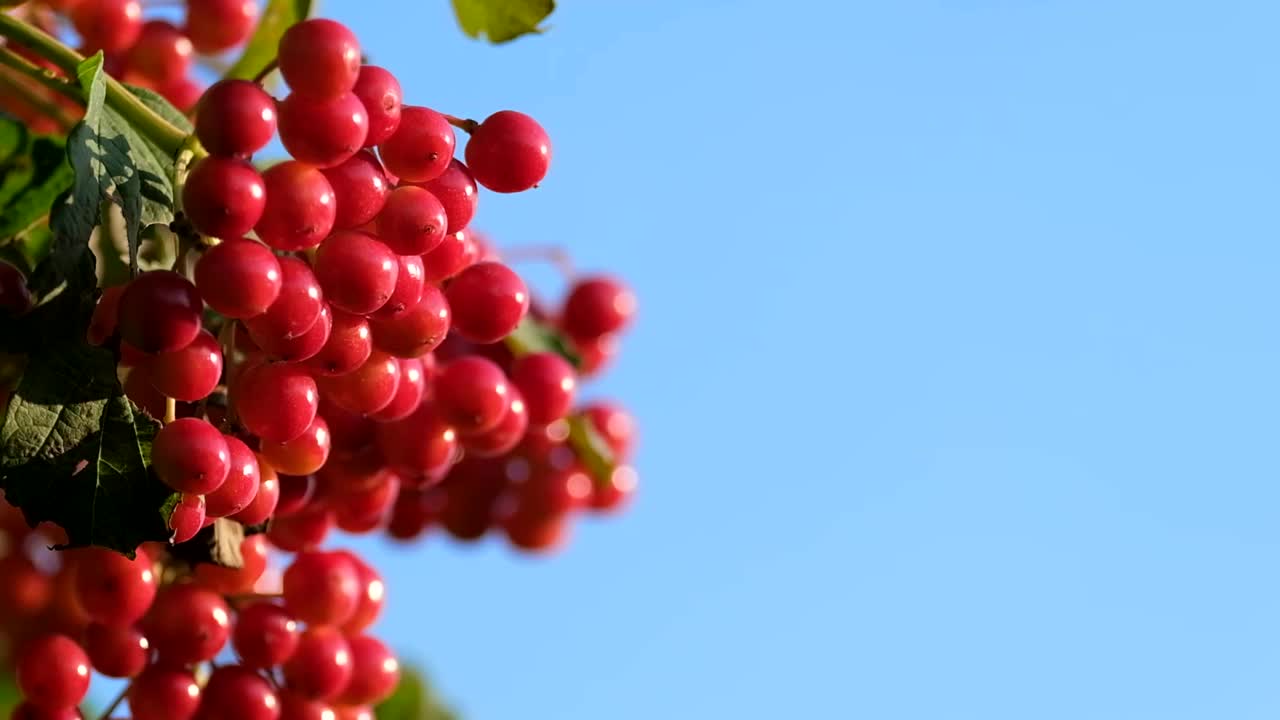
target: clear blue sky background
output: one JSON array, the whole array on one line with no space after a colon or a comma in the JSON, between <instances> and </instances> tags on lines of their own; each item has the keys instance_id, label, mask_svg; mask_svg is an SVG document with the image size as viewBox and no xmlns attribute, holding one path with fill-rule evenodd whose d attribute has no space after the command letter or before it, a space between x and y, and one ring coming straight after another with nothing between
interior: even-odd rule
<instances>
[{"instance_id":1,"label":"clear blue sky background","mask_svg":"<svg viewBox=\"0 0 1280 720\"><path fill-rule=\"evenodd\" d=\"M504 245L560 243L587 269L619 269L637 289L643 309L620 362L591 392L624 398L642 421L642 495L626 516L580 524L570 549L550 559L528 560L495 541L460 549L437 536L408 551L370 543L392 581L389 613L380 630L430 668L442 689L471 720L597 720L821 718L1035 720L1274 718L1280 713L1280 453L1280 348L1277 305L1280 105L1276 45L1280 8L1271 2L1015 0L562 2L548 34L496 49L461 37L444 2L327 1L323 12L353 24L374 60L399 73L411 101L474 117L506 106L536 114L554 136L556 161L543 189L519 197L484 196L479 224Z\"/></svg>"}]
</instances>

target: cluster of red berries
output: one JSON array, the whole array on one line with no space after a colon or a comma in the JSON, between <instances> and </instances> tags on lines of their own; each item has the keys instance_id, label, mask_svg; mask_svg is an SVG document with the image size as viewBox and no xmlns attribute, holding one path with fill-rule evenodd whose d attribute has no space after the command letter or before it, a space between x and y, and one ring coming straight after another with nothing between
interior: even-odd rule
<instances>
[{"instance_id":1,"label":"cluster of red berries","mask_svg":"<svg viewBox=\"0 0 1280 720\"><path fill-rule=\"evenodd\" d=\"M124 82L156 91L184 112L193 107L204 91L193 72L197 56L216 56L241 45L251 36L259 16L258 0L185 0L185 12L181 26L167 20L143 18L144 4L138 0L41 0L22 5L19 11L55 36L65 24L80 38L79 50L86 55L103 51L107 72ZM0 105L41 131L59 130L48 116L19 97L6 95ZM70 114L77 114L80 108L49 92L48 102L60 104ZM32 53L24 53L34 62L56 72L55 67ZM27 88L38 95L42 92L38 85ZM10 81L23 82L19 76Z\"/></svg>"},{"instance_id":2,"label":"cluster of red berries","mask_svg":"<svg viewBox=\"0 0 1280 720\"><path fill-rule=\"evenodd\" d=\"M112 551L93 549L53 552L45 546L58 539L58 528L28 529L17 511L0 502L0 566L6 581L0 588L0 625L9 643L4 661L13 665L17 684L25 699L11 717L24 720L76 719L94 672L106 677L131 679L126 695L132 720L311 720L372 720L372 706L392 693L399 678L399 663L385 644L364 632L380 616L385 586L375 570L347 551L313 551L298 554L283 573L270 572L269 545L261 534L243 541L244 566L236 570L201 564L190 574L170 564L163 545L142 546L133 560Z\"/></svg>"},{"instance_id":3,"label":"cluster of red berries","mask_svg":"<svg viewBox=\"0 0 1280 720\"><path fill-rule=\"evenodd\" d=\"M548 172L551 145L541 125L522 113L502 110L477 123L402 103L401 87L390 71L363 63L357 38L340 23L316 18L292 26L280 41L277 62L290 94L278 101L256 83L231 79L213 84L196 105L195 134L205 152L183 177L177 228L193 248L173 269L145 272L121 286L104 288L87 334L90 344L118 347L125 394L141 409L164 422L151 447L155 477L181 495L170 519L171 543L183 543L220 518L268 530L243 541L244 568L232 570L204 564L185 570L162 544L140 548L137 561L97 549L63 554L62 570L22 575L68 591L54 606L59 616L28 623L15 662L26 705L15 718L76 717L92 670L131 679L132 720L359 718L394 687L398 670L386 646L362 633L380 610L383 586L376 573L351 553L318 549L333 529L412 539L436 524L463 541L500 529L521 550L557 547L574 512L617 510L635 490L635 474L626 464L634 442L633 422L619 406L599 401L575 407L579 378L595 373L611 358L636 306L632 293L616 279L599 275L575 281L557 312L538 307L521 277L469 229L482 187L502 194L534 188ZM0 312L23 313L32 306L22 273L0 262ZM539 350L516 339L527 318L561 336L569 352ZM260 170L250 159L277 136L293 158ZM275 590L265 572L271 551L297 553ZM197 679L229 642L236 656ZM583 451L583 433L608 456L608 463ZM455 126L470 134L459 161Z\"/></svg>"}]
</instances>

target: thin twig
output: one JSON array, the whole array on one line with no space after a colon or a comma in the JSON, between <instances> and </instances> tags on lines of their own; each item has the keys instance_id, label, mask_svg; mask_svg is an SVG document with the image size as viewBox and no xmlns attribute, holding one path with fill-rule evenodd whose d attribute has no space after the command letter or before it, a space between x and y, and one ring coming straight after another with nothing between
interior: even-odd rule
<instances>
[{"instance_id":1,"label":"thin twig","mask_svg":"<svg viewBox=\"0 0 1280 720\"><path fill-rule=\"evenodd\" d=\"M473 133L480 123L472 119L459 118L451 115L442 113L443 117L452 125L469 133Z\"/></svg>"},{"instance_id":2,"label":"thin twig","mask_svg":"<svg viewBox=\"0 0 1280 720\"><path fill-rule=\"evenodd\" d=\"M131 683L124 688L122 690L100 716L98 720L109 720L112 714L126 698L128 693L131 688Z\"/></svg>"},{"instance_id":3,"label":"thin twig","mask_svg":"<svg viewBox=\"0 0 1280 720\"><path fill-rule=\"evenodd\" d=\"M47 88L81 104L85 103L80 87L73 84L64 77L58 75L51 70L42 68L9 48L0 47L0 64L34 81Z\"/></svg>"}]
</instances>

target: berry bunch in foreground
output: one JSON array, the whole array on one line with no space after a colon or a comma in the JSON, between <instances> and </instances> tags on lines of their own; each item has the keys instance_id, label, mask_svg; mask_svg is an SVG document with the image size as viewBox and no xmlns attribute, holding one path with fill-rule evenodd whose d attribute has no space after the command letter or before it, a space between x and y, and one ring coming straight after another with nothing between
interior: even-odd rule
<instances>
[{"instance_id":1,"label":"berry bunch in foreground","mask_svg":"<svg viewBox=\"0 0 1280 720\"><path fill-rule=\"evenodd\" d=\"M95 548L50 552L67 537L58 526L26 527L15 509L0 503L1 628L24 702L14 718L77 717L92 674L131 679L127 701L132 720L363 718L398 682L398 661L369 631L385 600L378 572L351 552L323 548L336 533L381 533L406 542L437 526L463 542L497 531L521 552L560 547L575 515L617 511L634 493L634 422L617 403L579 399L580 383L610 362L635 311L635 297L621 281L609 275L575 277L555 309L535 303L523 278L472 228L482 188L502 194L533 189L547 177L551 154L549 136L532 117L504 109L477 123L405 103L399 82L389 70L363 63L360 42L348 28L331 20L311 19L288 28L278 46L278 67L290 91L278 99L254 81L223 80L202 93L187 86L191 53L217 53L245 40L258 9L246 0L189 0L186 26L143 20L136 0L69 0L58 3L90 49L104 49L111 72L165 93L181 107L195 106L194 133L205 153L193 163L180 190L187 249L170 270L147 271L101 291L85 340L116 352L125 393L137 408L163 423L150 447L150 468L176 499L167 516L169 542L142 545L134 558ZM180 547L214 524L244 531L242 568L189 563ZM0 261L0 314L30 313L34 299L20 268ZM253 158L277 136L291 157L263 170ZM13 389L10 373L0 371L0 407ZM454 128L470 133L461 148Z\"/></svg>"}]
</instances>

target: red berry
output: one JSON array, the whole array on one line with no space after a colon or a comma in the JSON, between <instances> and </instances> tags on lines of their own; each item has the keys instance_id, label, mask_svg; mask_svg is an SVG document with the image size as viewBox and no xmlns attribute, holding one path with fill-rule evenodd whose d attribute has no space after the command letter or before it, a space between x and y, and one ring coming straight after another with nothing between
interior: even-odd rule
<instances>
[{"instance_id":1,"label":"red berry","mask_svg":"<svg viewBox=\"0 0 1280 720\"><path fill-rule=\"evenodd\" d=\"M228 79L212 84L204 94L198 105L195 122L195 132L201 143L211 154L249 156L265 147L275 134L277 121L274 99L258 84L246 80Z\"/></svg>"},{"instance_id":2,"label":"red berry","mask_svg":"<svg viewBox=\"0 0 1280 720\"><path fill-rule=\"evenodd\" d=\"M378 215L391 191L391 184L375 154L368 150L361 150L342 163L322 170L334 192L336 207L334 227L340 229L354 229L369 223Z\"/></svg>"},{"instance_id":3,"label":"red berry","mask_svg":"<svg viewBox=\"0 0 1280 720\"><path fill-rule=\"evenodd\" d=\"M377 236L394 252L400 255L420 255L433 249L443 240L448 222L444 206L430 191L413 185L406 185L397 188L390 193L382 210L377 217Z\"/></svg>"},{"instance_id":4,"label":"red berry","mask_svg":"<svg viewBox=\"0 0 1280 720\"><path fill-rule=\"evenodd\" d=\"M184 77L175 83L160 87L157 91L177 109L185 114L193 111L204 91L204 86L188 77Z\"/></svg>"},{"instance_id":5,"label":"red berry","mask_svg":"<svg viewBox=\"0 0 1280 720\"><path fill-rule=\"evenodd\" d=\"M349 92L330 98L320 99L294 92L279 104L279 133L286 150L297 160L322 168L335 167L353 156L362 148L368 134L368 118L363 105L355 95Z\"/></svg>"},{"instance_id":6,"label":"red berry","mask_svg":"<svg viewBox=\"0 0 1280 720\"><path fill-rule=\"evenodd\" d=\"M474 177L480 184L493 191L507 193L524 191L537 185L546 176L551 158L550 140L541 126L528 115L508 110L494 113L472 131L465 150L466 161Z\"/></svg>"},{"instance_id":7,"label":"red berry","mask_svg":"<svg viewBox=\"0 0 1280 720\"><path fill-rule=\"evenodd\" d=\"M367 563L347 552L357 570L359 591L356 610L342 627L343 631L349 634L361 632L374 623L381 613L385 600L385 585L376 570Z\"/></svg>"},{"instance_id":8,"label":"red berry","mask_svg":"<svg viewBox=\"0 0 1280 720\"><path fill-rule=\"evenodd\" d=\"M233 645L243 664L249 667L269 668L282 664L290 658L297 648L302 628L293 615L280 606L264 602L258 602L243 608L240 612L232 639Z\"/></svg>"},{"instance_id":9,"label":"red berry","mask_svg":"<svg viewBox=\"0 0 1280 720\"><path fill-rule=\"evenodd\" d=\"M59 634L45 634L30 640L19 652L15 665L16 683L24 698L30 703L49 712L76 705L86 696L90 681L90 666L87 654L77 643L67 636Z\"/></svg>"},{"instance_id":10,"label":"red berry","mask_svg":"<svg viewBox=\"0 0 1280 720\"><path fill-rule=\"evenodd\" d=\"M127 285L120 298L118 309L118 328L123 340L145 352L153 353L179 350L193 341L200 332L203 308L199 293L191 282L175 272L159 270L144 273L135 278Z\"/></svg>"},{"instance_id":11,"label":"red berry","mask_svg":"<svg viewBox=\"0 0 1280 720\"><path fill-rule=\"evenodd\" d=\"M331 510L322 506L310 506L294 514L275 518L267 533L268 538L276 547L288 552L299 552L317 548L325 539L328 533L334 526L334 516Z\"/></svg>"},{"instance_id":12,"label":"red berry","mask_svg":"<svg viewBox=\"0 0 1280 720\"><path fill-rule=\"evenodd\" d=\"M336 203L334 192L324 174L315 168L297 161L286 161L272 166L261 175L267 194L264 210L254 229L261 241L279 250L294 251L315 247L327 236L334 226Z\"/></svg>"},{"instance_id":13,"label":"red berry","mask_svg":"<svg viewBox=\"0 0 1280 720\"><path fill-rule=\"evenodd\" d=\"M142 9L138 0L79 0L71 12L72 22L89 54L99 49L109 53L125 50L137 41L142 31Z\"/></svg>"},{"instance_id":14,"label":"red berry","mask_svg":"<svg viewBox=\"0 0 1280 720\"><path fill-rule=\"evenodd\" d=\"M231 615L227 604L218 594L192 584L166 585L143 621L143 630L162 662L178 665L184 665L207 661L215 657L228 640L231 629Z\"/></svg>"},{"instance_id":15,"label":"red berry","mask_svg":"<svg viewBox=\"0 0 1280 720\"><path fill-rule=\"evenodd\" d=\"M593 427L601 436L619 460L627 460L632 452L635 440L635 423L632 417L618 405L602 401L598 401L583 408L583 412L591 423Z\"/></svg>"},{"instance_id":16,"label":"red berry","mask_svg":"<svg viewBox=\"0 0 1280 720\"><path fill-rule=\"evenodd\" d=\"M267 442L287 442L301 436L315 419L318 406L318 392L315 381L301 368L293 365L267 363L248 369L238 377L231 389L231 396L243 425L251 432Z\"/></svg>"},{"instance_id":17,"label":"red berry","mask_svg":"<svg viewBox=\"0 0 1280 720\"><path fill-rule=\"evenodd\" d=\"M478 205L478 189L475 181L466 165L453 158L444 173L438 177L421 185L434 195L442 205L447 217L447 233L455 233L467 227L474 215Z\"/></svg>"},{"instance_id":18,"label":"red berry","mask_svg":"<svg viewBox=\"0 0 1280 720\"><path fill-rule=\"evenodd\" d=\"M559 354L550 352L539 352L526 355L516 360L511 369L510 380L520 391L525 401L530 423L537 425L545 425L565 417L572 407L576 389L576 374L572 366Z\"/></svg>"},{"instance_id":19,"label":"red berry","mask_svg":"<svg viewBox=\"0 0 1280 720\"><path fill-rule=\"evenodd\" d=\"M395 358L380 351L374 351L364 365L352 372L336 377L320 376L317 380L320 389L327 399L337 406L354 413L365 414L375 413L387 406L395 396L400 380L400 367Z\"/></svg>"},{"instance_id":20,"label":"red berry","mask_svg":"<svg viewBox=\"0 0 1280 720\"><path fill-rule=\"evenodd\" d=\"M280 495L280 487L279 480L275 471L269 464L259 461L259 472L261 479L256 493L248 506L232 516L233 519L247 526L257 525L267 520L275 511Z\"/></svg>"},{"instance_id":21,"label":"red berry","mask_svg":"<svg viewBox=\"0 0 1280 720\"><path fill-rule=\"evenodd\" d=\"M508 409L508 392L507 379L500 367L488 359L477 356L465 356L445 364L440 370L434 382L434 396L446 421L465 434L481 433L497 426Z\"/></svg>"},{"instance_id":22,"label":"red berry","mask_svg":"<svg viewBox=\"0 0 1280 720\"><path fill-rule=\"evenodd\" d=\"M83 551L74 567L74 584L77 600L88 616L95 622L112 626L129 626L142 617L151 606L157 591L157 579L153 572L150 558L140 552L134 560L113 551L96 548L89 548Z\"/></svg>"},{"instance_id":23,"label":"red berry","mask_svg":"<svg viewBox=\"0 0 1280 720\"><path fill-rule=\"evenodd\" d=\"M361 101L366 109L369 119L369 131L365 143L366 148L380 144L393 134L401 122L402 92L399 82L390 72L378 66L364 65L360 70L353 92Z\"/></svg>"},{"instance_id":24,"label":"red berry","mask_svg":"<svg viewBox=\"0 0 1280 720\"><path fill-rule=\"evenodd\" d=\"M625 465L616 467L606 482L602 483L598 480L593 484L588 503L593 510L601 512L611 512L623 507L634 493L637 485L637 476L633 469Z\"/></svg>"},{"instance_id":25,"label":"red berry","mask_svg":"<svg viewBox=\"0 0 1280 720\"><path fill-rule=\"evenodd\" d=\"M371 315L372 318L387 320L398 316L417 304L423 295L425 283L423 262L421 257L414 255L400 255L397 259L399 265L395 290L385 304Z\"/></svg>"},{"instance_id":26,"label":"red berry","mask_svg":"<svg viewBox=\"0 0 1280 720\"><path fill-rule=\"evenodd\" d=\"M286 688L280 692L281 720L336 720L334 708L326 702L308 698L293 690Z\"/></svg>"},{"instance_id":27,"label":"red berry","mask_svg":"<svg viewBox=\"0 0 1280 720\"><path fill-rule=\"evenodd\" d=\"M161 665L151 665L134 679L128 690L128 700L132 720L192 720L200 703L201 689L193 675L188 671Z\"/></svg>"},{"instance_id":28,"label":"red berry","mask_svg":"<svg viewBox=\"0 0 1280 720\"><path fill-rule=\"evenodd\" d=\"M506 454L518 446L530 423L525 403L518 390L512 386L508 391L509 403L507 411L498 425L480 434L467 436L464 441L464 446L469 454L479 457L498 457Z\"/></svg>"},{"instance_id":29,"label":"red berry","mask_svg":"<svg viewBox=\"0 0 1280 720\"><path fill-rule=\"evenodd\" d=\"M142 25L140 34L125 55L126 77L136 82L139 78L150 86L161 87L177 83L186 76L191 66L193 47L189 38L170 22L159 20L151 20Z\"/></svg>"},{"instance_id":30,"label":"red berry","mask_svg":"<svg viewBox=\"0 0 1280 720\"><path fill-rule=\"evenodd\" d=\"M106 625L94 623L87 628L85 638L85 649L94 669L105 676L119 678L134 677L146 667L150 653L149 643L142 633L131 625Z\"/></svg>"},{"instance_id":31,"label":"red berry","mask_svg":"<svg viewBox=\"0 0 1280 720\"><path fill-rule=\"evenodd\" d=\"M202 54L215 54L240 44L247 40L257 24L258 6L256 0L187 0L187 13L186 30L196 50Z\"/></svg>"},{"instance_id":32,"label":"red berry","mask_svg":"<svg viewBox=\"0 0 1280 720\"><path fill-rule=\"evenodd\" d=\"M346 491L334 497L335 517L338 527L349 533L358 534L371 532L384 526L400 490L400 477L394 473L382 473L377 476L382 480L371 486Z\"/></svg>"},{"instance_id":33,"label":"red berry","mask_svg":"<svg viewBox=\"0 0 1280 720\"><path fill-rule=\"evenodd\" d=\"M277 503L276 516L283 517L294 514L309 506L315 495L316 485L316 479L314 475L295 476L287 475L279 475L279 497Z\"/></svg>"},{"instance_id":34,"label":"red berry","mask_svg":"<svg viewBox=\"0 0 1280 720\"><path fill-rule=\"evenodd\" d=\"M187 494L182 496L173 510L168 521L168 526L172 533L170 542L174 544L185 542L195 536L205 525L206 516L205 507L205 500L203 495Z\"/></svg>"},{"instance_id":35,"label":"red berry","mask_svg":"<svg viewBox=\"0 0 1280 720\"><path fill-rule=\"evenodd\" d=\"M210 676L202 694L198 718L202 720L280 720L280 705L278 697L267 681L254 671L239 665L218 666Z\"/></svg>"},{"instance_id":36,"label":"red berry","mask_svg":"<svg viewBox=\"0 0 1280 720\"><path fill-rule=\"evenodd\" d=\"M494 343L509 335L519 324L529 309L529 295L525 283L516 273L506 266L496 262L482 262L464 269L448 286L446 292L453 314L452 325L462 337L477 343Z\"/></svg>"},{"instance_id":37,"label":"red berry","mask_svg":"<svg viewBox=\"0 0 1280 720\"><path fill-rule=\"evenodd\" d=\"M425 401L411 414L403 419L379 425L377 429L378 443L389 466L410 476L421 476L429 478L440 478L458 458L458 440L456 431L445 419L436 405Z\"/></svg>"},{"instance_id":38,"label":"red berry","mask_svg":"<svg viewBox=\"0 0 1280 720\"><path fill-rule=\"evenodd\" d=\"M206 516L215 518L228 516L239 512L249 505L258 493L261 482L259 464L256 455L243 441L233 436L224 435L229 453L229 470L226 481L217 489L206 496Z\"/></svg>"},{"instance_id":39,"label":"red berry","mask_svg":"<svg viewBox=\"0 0 1280 720\"><path fill-rule=\"evenodd\" d=\"M439 245L430 252L423 255L424 277L427 282L439 283L455 276L467 267L478 261L479 248L473 240L469 231L460 231L445 236Z\"/></svg>"},{"instance_id":40,"label":"red berry","mask_svg":"<svg viewBox=\"0 0 1280 720\"><path fill-rule=\"evenodd\" d=\"M194 418L180 418L162 428L155 438L152 453L152 461L157 474L166 485L182 493L204 494L212 492L222 485L228 475L230 456L224 436L208 422Z\"/></svg>"},{"instance_id":41,"label":"red berry","mask_svg":"<svg viewBox=\"0 0 1280 720\"><path fill-rule=\"evenodd\" d=\"M247 319L244 326L254 335L261 337L270 336L286 339L296 338L306 333L317 321L324 305L324 294L312 268L296 257L281 257L278 262L280 269L281 287L276 299L264 313Z\"/></svg>"},{"instance_id":42,"label":"red berry","mask_svg":"<svg viewBox=\"0 0 1280 720\"><path fill-rule=\"evenodd\" d=\"M329 627L310 627L301 636L297 650L283 666L287 687L307 697L320 700L330 699L339 696L351 680L353 668L349 643L339 630Z\"/></svg>"},{"instance_id":43,"label":"red berry","mask_svg":"<svg viewBox=\"0 0 1280 720\"><path fill-rule=\"evenodd\" d=\"M224 239L240 237L249 232L262 215L266 199L266 191L261 177L253 166L242 159L212 155L197 162L188 174L182 193L184 211L198 231L204 234Z\"/></svg>"},{"instance_id":44,"label":"red berry","mask_svg":"<svg viewBox=\"0 0 1280 720\"><path fill-rule=\"evenodd\" d=\"M366 314L383 307L395 289L398 264L395 254L384 244L368 234L355 231L338 231L321 244L314 261L314 271L327 299L337 307L351 313Z\"/></svg>"},{"instance_id":45,"label":"red berry","mask_svg":"<svg viewBox=\"0 0 1280 720\"><path fill-rule=\"evenodd\" d=\"M229 318L248 318L265 313L281 292L282 276L280 263L267 247L253 240L242 238L230 238L206 251L195 266L195 282L206 303L217 312Z\"/></svg>"},{"instance_id":46,"label":"red berry","mask_svg":"<svg viewBox=\"0 0 1280 720\"><path fill-rule=\"evenodd\" d=\"M322 303L320 313L310 329L301 335L293 338L284 338L278 335L266 334L256 332L251 325L249 331L250 337L259 348L275 359L295 363L310 359L318 353L328 341L331 333L333 321L333 312L328 303Z\"/></svg>"},{"instance_id":47,"label":"red berry","mask_svg":"<svg viewBox=\"0 0 1280 720\"><path fill-rule=\"evenodd\" d=\"M395 132L379 145L379 153L387 170L393 175L406 182L424 182L437 178L445 172L453 156L456 140L452 127L442 114L428 108L416 106L403 106L400 122Z\"/></svg>"},{"instance_id":48,"label":"red berry","mask_svg":"<svg viewBox=\"0 0 1280 720\"><path fill-rule=\"evenodd\" d=\"M593 339L622 330L634 315L636 304L635 295L619 281L609 277L590 277L578 281L571 290L566 300L561 319L562 328L574 338Z\"/></svg>"},{"instance_id":49,"label":"red berry","mask_svg":"<svg viewBox=\"0 0 1280 720\"><path fill-rule=\"evenodd\" d=\"M517 511L504 518L502 527L513 546L526 551L538 553L550 552L562 546L567 539L569 525L566 515L560 514L547 515L538 513Z\"/></svg>"},{"instance_id":50,"label":"red berry","mask_svg":"<svg viewBox=\"0 0 1280 720\"><path fill-rule=\"evenodd\" d=\"M280 70L285 80L294 92L321 99L328 99L350 92L356 84L361 68L361 50L355 35L345 26L332 20L318 18L303 21L290 27L280 39L277 58Z\"/></svg>"},{"instance_id":51,"label":"red berry","mask_svg":"<svg viewBox=\"0 0 1280 720\"><path fill-rule=\"evenodd\" d=\"M381 350L400 357L419 357L433 350L443 342L451 326L451 309L443 294L436 286L425 286L420 298L414 306L390 319L375 318L371 324L374 345Z\"/></svg>"},{"instance_id":52,"label":"red berry","mask_svg":"<svg viewBox=\"0 0 1280 720\"><path fill-rule=\"evenodd\" d=\"M349 620L358 607L360 590L359 575L356 566L346 554L334 552L305 552L298 555L283 576L283 595L286 607L299 619L313 626L338 626Z\"/></svg>"},{"instance_id":53,"label":"red berry","mask_svg":"<svg viewBox=\"0 0 1280 720\"><path fill-rule=\"evenodd\" d=\"M147 376L152 385L162 394L186 402L196 402L210 395L220 382L223 366L222 351L215 337L206 330L201 330L194 340L181 349L157 355L147 360Z\"/></svg>"},{"instance_id":54,"label":"red berry","mask_svg":"<svg viewBox=\"0 0 1280 720\"><path fill-rule=\"evenodd\" d=\"M397 387L396 393L391 402L380 410L369 416L379 422L388 422L408 417L419 406L426 389L426 380L421 361L415 358L397 359L400 369L400 381Z\"/></svg>"},{"instance_id":55,"label":"red berry","mask_svg":"<svg viewBox=\"0 0 1280 720\"><path fill-rule=\"evenodd\" d=\"M389 697L399 682L400 674L399 664L394 654L381 641L366 635L356 635L348 638L352 665L352 676L345 689L337 699L342 704L376 704Z\"/></svg>"},{"instance_id":56,"label":"red berry","mask_svg":"<svg viewBox=\"0 0 1280 720\"><path fill-rule=\"evenodd\" d=\"M317 415L311 424L298 438L284 443L263 442L260 451L263 457L280 472L292 475L305 475L316 472L328 459L331 447L331 441L328 427L323 417Z\"/></svg>"},{"instance_id":57,"label":"red berry","mask_svg":"<svg viewBox=\"0 0 1280 720\"><path fill-rule=\"evenodd\" d=\"M327 341L317 354L308 360L308 366L318 374L333 376L345 374L358 368L366 362L372 351L373 341L369 324L363 316L348 313L334 309L331 330Z\"/></svg>"},{"instance_id":58,"label":"red berry","mask_svg":"<svg viewBox=\"0 0 1280 720\"><path fill-rule=\"evenodd\" d=\"M196 583L205 588L222 595L232 595L250 593L265 571L268 563L268 545L264 535L256 534L245 538L240 545L243 566L239 568L222 567L208 563L197 564L194 573Z\"/></svg>"}]
</instances>

